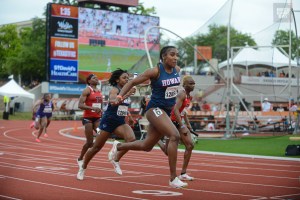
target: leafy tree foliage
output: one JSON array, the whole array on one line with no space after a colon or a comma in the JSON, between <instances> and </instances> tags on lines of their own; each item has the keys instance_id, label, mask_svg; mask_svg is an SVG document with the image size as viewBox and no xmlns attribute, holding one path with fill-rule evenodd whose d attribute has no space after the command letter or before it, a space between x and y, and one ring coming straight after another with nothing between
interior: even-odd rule
<instances>
[{"instance_id":1,"label":"leafy tree foliage","mask_svg":"<svg viewBox=\"0 0 300 200\"><path fill-rule=\"evenodd\" d=\"M212 48L212 53L213 58L217 58L219 61L223 61L227 59L227 26L225 26L211 25L207 34L200 34L193 37L189 37L185 39L190 43L190 44L200 46L211 46ZM249 35L245 34L244 34L233 28L231 28L230 31L231 36L230 41L230 45L233 46L245 46L246 43L250 46L256 45L255 41ZM183 56L183 62L188 63L189 63L193 62L194 58L194 50L190 47L183 41L179 41L177 45L179 46L179 49L184 49L185 51L186 52L181 52Z\"/></svg>"},{"instance_id":2,"label":"leafy tree foliage","mask_svg":"<svg viewBox=\"0 0 300 200\"><path fill-rule=\"evenodd\" d=\"M18 35L17 28L15 25L8 25L0 27L0 79L6 79L7 77L11 72L8 67L7 64L7 60L11 57L16 57L21 48L21 40Z\"/></svg>"},{"instance_id":3,"label":"leafy tree foliage","mask_svg":"<svg viewBox=\"0 0 300 200\"><path fill-rule=\"evenodd\" d=\"M33 19L32 27L27 27L20 30L18 35L16 26L8 25L1 28L5 30L10 30L0 35L9 42L3 43L1 41L1 51L5 55L4 59L1 59L1 63L3 70L2 74L2 78L5 78L8 74L12 74L16 76L21 75L23 82L26 82L28 85L34 78L41 81L45 79L45 62L46 36L45 21L38 18Z\"/></svg>"},{"instance_id":4,"label":"leafy tree foliage","mask_svg":"<svg viewBox=\"0 0 300 200\"><path fill-rule=\"evenodd\" d=\"M289 31L277 30L279 31L276 31L274 38L272 41L272 45L289 45ZM296 57L297 53L296 54L297 46L297 39L296 35L292 30L291 35L291 42L292 40L291 47L291 58L294 59ZM289 48L287 47L283 47L285 48L281 48L288 54L289 52ZM298 45L300 45L300 36L298 39Z\"/></svg>"}]
</instances>

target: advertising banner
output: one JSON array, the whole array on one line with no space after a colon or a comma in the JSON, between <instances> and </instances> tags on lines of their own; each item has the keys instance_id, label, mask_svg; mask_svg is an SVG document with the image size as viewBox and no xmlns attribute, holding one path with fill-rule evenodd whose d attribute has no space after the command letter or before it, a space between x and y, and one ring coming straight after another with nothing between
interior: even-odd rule
<instances>
[{"instance_id":1,"label":"advertising banner","mask_svg":"<svg viewBox=\"0 0 300 200\"><path fill-rule=\"evenodd\" d=\"M50 27L50 33L52 37L60 37L77 39L78 37L78 20L76 19L68 18L56 17L52 17Z\"/></svg>"},{"instance_id":2,"label":"advertising banner","mask_svg":"<svg viewBox=\"0 0 300 200\"><path fill-rule=\"evenodd\" d=\"M61 84L49 83L49 93L65 94L69 94L80 95L82 92L86 87L86 85L84 84L73 84L75 85L67 84Z\"/></svg>"},{"instance_id":3,"label":"advertising banner","mask_svg":"<svg viewBox=\"0 0 300 200\"><path fill-rule=\"evenodd\" d=\"M57 38L52 37L51 39L50 58L59 59L77 60L78 58L78 43L77 39L73 39Z\"/></svg>"},{"instance_id":4,"label":"advertising banner","mask_svg":"<svg viewBox=\"0 0 300 200\"><path fill-rule=\"evenodd\" d=\"M78 82L78 63L77 61L65 60L61 60L51 59L50 64L50 81L55 81L74 82Z\"/></svg>"},{"instance_id":5,"label":"advertising banner","mask_svg":"<svg viewBox=\"0 0 300 200\"><path fill-rule=\"evenodd\" d=\"M51 15L54 16L60 17L75 18L77 19L78 17L78 7L64 5L56 4L52 4Z\"/></svg>"}]
</instances>

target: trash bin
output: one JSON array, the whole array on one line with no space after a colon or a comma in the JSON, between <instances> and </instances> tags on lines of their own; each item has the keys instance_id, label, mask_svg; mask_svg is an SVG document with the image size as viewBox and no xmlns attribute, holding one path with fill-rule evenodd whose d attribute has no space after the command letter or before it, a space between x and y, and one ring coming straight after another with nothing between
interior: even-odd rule
<instances>
[{"instance_id":1,"label":"trash bin","mask_svg":"<svg viewBox=\"0 0 300 200\"><path fill-rule=\"evenodd\" d=\"M8 120L9 118L9 112L5 112L4 110L3 114L3 118L4 120Z\"/></svg>"}]
</instances>

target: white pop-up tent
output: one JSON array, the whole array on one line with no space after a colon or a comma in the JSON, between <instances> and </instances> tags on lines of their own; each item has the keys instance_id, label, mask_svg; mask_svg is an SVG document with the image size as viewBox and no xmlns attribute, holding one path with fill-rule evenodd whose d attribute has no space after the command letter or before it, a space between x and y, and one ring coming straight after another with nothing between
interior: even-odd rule
<instances>
[{"instance_id":1,"label":"white pop-up tent","mask_svg":"<svg viewBox=\"0 0 300 200\"><path fill-rule=\"evenodd\" d=\"M262 48L258 50L248 47L249 48L244 48L238 52L235 56L232 61L233 65L241 65L246 67L247 68L252 65L262 65L274 67L274 68L285 67L289 66L289 58L282 53L276 48ZM221 69L226 66L227 66L227 60L222 62L217 66ZM295 61L291 60L291 66L293 67L297 67L297 63ZM229 62L231 65L231 60Z\"/></svg>"},{"instance_id":2,"label":"white pop-up tent","mask_svg":"<svg viewBox=\"0 0 300 200\"><path fill-rule=\"evenodd\" d=\"M27 97L33 99L35 98L35 95L28 92L18 85L14 80L15 79L11 79L10 81L1 87L0 88L0 95L4 96L13 97Z\"/></svg>"}]
</instances>

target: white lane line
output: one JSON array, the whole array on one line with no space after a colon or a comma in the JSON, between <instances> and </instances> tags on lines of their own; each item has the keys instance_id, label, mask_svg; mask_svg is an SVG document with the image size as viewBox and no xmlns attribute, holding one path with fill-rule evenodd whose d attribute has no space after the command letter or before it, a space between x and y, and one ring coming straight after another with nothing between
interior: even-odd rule
<instances>
[{"instance_id":1,"label":"white lane line","mask_svg":"<svg viewBox=\"0 0 300 200\"><path fill-rule=\"evenodd\" d=\"M19 178L9 176L5 176L3 177L13 179L15 180L27 182L32 183L43 185L51 186L61 188L73 190L82 192L86 192L90 193L99 194L105 195L112 196L120 198L132 199L143 200L147 200L143 198L138 198L129 196L119 195L111 193L100 192L92 190L81 189L79 188L71 187L60 185L47 183L36 181L29 180L25 179Z\"/></svg>"},{"instance_id":2,"label":"white lane line","mask_svg":"<svg viewBox=\"0 0 300 200\"><path fill-rule=\"evenodd\" d=\"M3 198L7 199L20 200L21 200L21 199L8 196L2 195L0 195L1 198L2 196L1 200Z\"/></svg>"}]
</instances>

